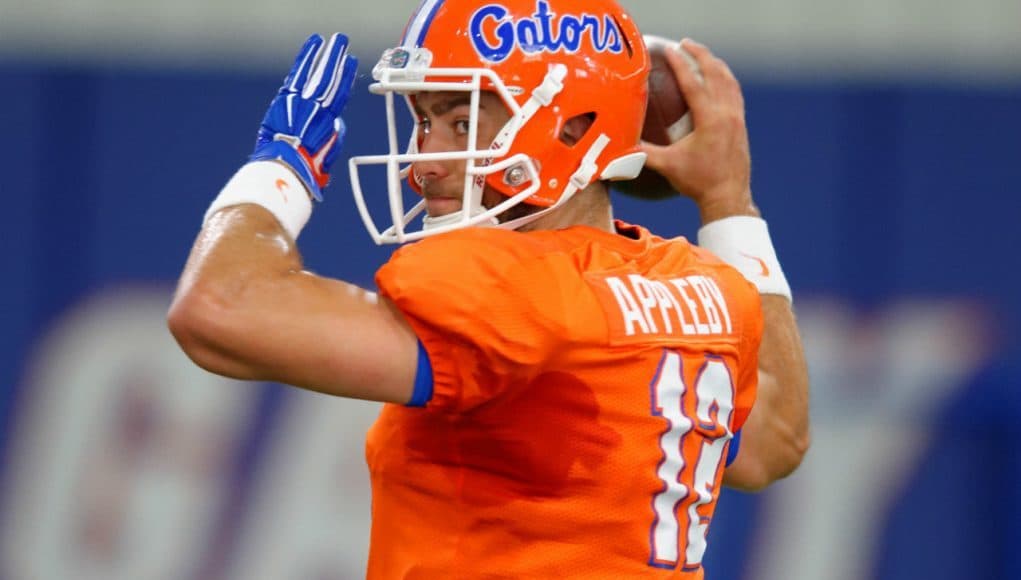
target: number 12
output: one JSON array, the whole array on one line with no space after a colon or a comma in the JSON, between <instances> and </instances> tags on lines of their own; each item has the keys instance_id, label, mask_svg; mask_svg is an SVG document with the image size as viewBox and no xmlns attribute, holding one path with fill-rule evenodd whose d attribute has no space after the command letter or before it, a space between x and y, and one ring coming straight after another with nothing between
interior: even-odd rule
<instances>
[{"instance_id":1,"label":"number 12","mask_svg":"<svg viewBox=\"0 0 1021 580\"><path fill-rule=\"evenodd\" d=\"M664 457L657 468L657 475L665 487L654 495L652 501L654 519L650 528L651 551L649 565L673 570L680 561L681 532L685 535L683 561L685 570L700 567L706 547L706 534L710 519L698 515L699 508L714 502L713 487L727 444L733 435L730 429L735 393L730 371L721 357L706 355L694 381L695 413L691 418L685 411L685 395L688 389L683 376L684 361L678 352L666 351L651 386L652 414L666 419L670 425L658 441ZM690 434L701 440L701 445L689 444L689 450L698 449L693 469L686 469L686 459L682 450Z\"/></svg>"}]
</instances>

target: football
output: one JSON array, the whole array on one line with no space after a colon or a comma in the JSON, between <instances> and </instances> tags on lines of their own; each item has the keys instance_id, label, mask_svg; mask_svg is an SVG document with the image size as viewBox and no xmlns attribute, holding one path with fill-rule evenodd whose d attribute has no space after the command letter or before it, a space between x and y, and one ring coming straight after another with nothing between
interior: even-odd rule
<instances>
[{"instance_id":1,"label":"football","mask_svg":"<svg viewBox=\"0 0 1021 580\"><path fill-rule=\"evenodd\" d=\"M641 136L642 140L659 145L668 145L679 140L690 133L693 128L690 112L672 69L666 57L666 52L670 46L677 47L679 43L659 36L645 35L644 39L650 58L650 67L646 115ZM614 182L611 187L625 194L646 199L659 199L678 195L663 176L649 168L644 168L638 176L632 180ZM698 73L698 64L682 49L681 54L686 57L691 67Z\"/></svg>"}]
</instances>

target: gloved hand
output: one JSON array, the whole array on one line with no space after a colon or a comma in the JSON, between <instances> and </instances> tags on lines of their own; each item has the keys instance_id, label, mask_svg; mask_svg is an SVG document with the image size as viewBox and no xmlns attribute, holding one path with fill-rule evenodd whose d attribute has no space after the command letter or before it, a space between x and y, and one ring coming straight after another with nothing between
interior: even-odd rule
<instances>
[{"instance_id":1,"label":"gloved hand","mask_svg":"<svg viewBox=\"0 0 1021 580\"><path fill-rule=\"evenodd\" d=\"M348 39L344 34L334 33L326 44L320 35L314 34L305 42L281 88L271 103L259 130L255 150L250 157L251 161L278 160L288 165L303 182L312 196L318 201L322 201L322 189L328 184L330 166L338 154L345 132L345 126L340 115L347 102L357 69L357 58L347 53Z\"/></svg>"}]
</instances>

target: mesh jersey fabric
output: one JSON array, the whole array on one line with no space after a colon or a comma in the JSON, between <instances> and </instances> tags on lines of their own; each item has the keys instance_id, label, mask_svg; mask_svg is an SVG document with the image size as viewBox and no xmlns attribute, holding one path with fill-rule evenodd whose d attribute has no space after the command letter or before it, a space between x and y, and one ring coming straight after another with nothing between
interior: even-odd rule
<instances>
[{"instance_id":1,"label":"mesh jersey fabric","mask_svg":"<svg viewBox=\"0 0 1021 580\"><path fill-rule=\"evenodd\" d=\"M373 490L369 578L702 578L699 544L714 510L723 471L722 460L698 467L710 446L723 447L748 417L757 388L757 356L763 322L757 290L735 270L683 238L664 240L640 227L616 222L617 234L583 226L529 233L470 227L401 247L377 273L379 292L398 306L427 350L433 368L434 396L423 409L386 404L368 436L366 450ZM700 380L711 366L732 390L713 400L701 394ZM663 474L678 460L679 495L672 512L656 502L669 490ZM667 392L678 392L679 416L661 408Z\"/></svg>"}]
</instances>

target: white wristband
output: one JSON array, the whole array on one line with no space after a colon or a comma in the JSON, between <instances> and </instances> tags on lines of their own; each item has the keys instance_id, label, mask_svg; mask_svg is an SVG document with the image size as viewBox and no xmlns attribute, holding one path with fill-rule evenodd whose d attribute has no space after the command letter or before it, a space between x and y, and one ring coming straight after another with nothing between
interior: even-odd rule
<instances>
[{"instance_id":1,"label":"white wristband","mask_svg":"<svg viewBox=\"0 0 1021 580\"><path fill-rule=\"evenodd\" d=\"M260 205L274 215L283 228L296 240L310 217L312 210L312 202L304 185L294 172L283 165L274 161L255 161L242 166L222 189L205 214L203 224L207 223L216 212L227 207L249 203Z\"/></svg>"},{"instance_id":2,"label":"white wristband","mask_svg":"<svg viewBox=\"0 0 1021 580\"><path fill-rule=\"evenodd\" d=\"M749 216L734 216L711 222L699 229L697 236L699 246L712 252L725 262L737 269L742 275L756 286L761 294L777 294L792 300L791 290L780 265L770 238L766 222L760 218Z\"/></svg>"}]
</instances>

